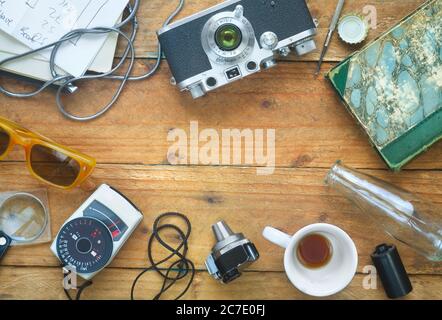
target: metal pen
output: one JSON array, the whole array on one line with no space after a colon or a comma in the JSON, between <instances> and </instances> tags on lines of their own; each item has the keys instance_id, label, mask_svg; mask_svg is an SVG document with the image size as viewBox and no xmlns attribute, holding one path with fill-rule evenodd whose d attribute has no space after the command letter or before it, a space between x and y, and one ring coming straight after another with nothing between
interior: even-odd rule
<instances>
[{"instance_id":1,"label":"metal pen","mask_svg":"<svg viewBox=\"0 0 442 320\"><path fill-rule=\"evenodd\" d=\"M337 6L328 31L320 57L315 75L319 75L322 63L326 54L332 38L332 36L335 30L343 8L345 1L346 0L339 0L338 4Z\"/></svg>"}]
</instances>

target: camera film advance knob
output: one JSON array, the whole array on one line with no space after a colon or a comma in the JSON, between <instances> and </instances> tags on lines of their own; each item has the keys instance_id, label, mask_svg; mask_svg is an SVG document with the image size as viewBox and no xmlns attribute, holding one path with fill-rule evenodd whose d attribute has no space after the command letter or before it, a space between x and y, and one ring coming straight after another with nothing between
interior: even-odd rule
<instances>
[{"instance_id":1,"label":"camera film advance knob","mask_svg":"<svg viewBox=\"0 0 442 320\"><path fill-rule=\"evenodd\" d=\"M255 246L250 240L246 239L242 233L234 233L224 221L221 221L212 226L212 228L217 242L213 248L205 263L209 273L211 276L225 284L229 283L241 276L241 270L247 267L259 258L259 254Z\"/></svg>"}]
</instances>

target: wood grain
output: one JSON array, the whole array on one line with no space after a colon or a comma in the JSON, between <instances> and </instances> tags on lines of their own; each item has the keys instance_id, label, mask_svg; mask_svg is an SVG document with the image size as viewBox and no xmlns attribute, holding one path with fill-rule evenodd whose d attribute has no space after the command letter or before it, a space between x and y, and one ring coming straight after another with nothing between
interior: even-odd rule
<instances>
[{"instance_id":1,"label":"wood grain","mask_svg":"<svg viewBox=\"0 0 442 320\"><path fill-rule=\"evenodd\" d=\"M282 272L282 251L263 239L260 232L268 224L291 233L308 224L322 222L336 224L348 232L355 241L359 255L359 272L370 263L369 255L378 243L393 241L370 220L344 199L326 188L322 183L328 168L339 158L350 165L412 191L442 206L442 143L437 144L397 174L390 173L355 122L346 111L324 78L313 76L318 56L316 52L301 58L290 57L276 68L250 77L195 101L169 84L170 73L166 62L152 79L130 83L113 109L102 118L85 124L66 121L56 109L53 92L49 90L35 98L23 100L0 96L0 115L95 157L99 164L93 176L96 183L108 183L122 191L138 205L146 218L108 269L96 277L94 286L86 291L84 299L124 299L129 297L130 284L140 268L146 265L146 247L154 219L164 211L177 211L187 214L193 225L190 253L199 270L205 269L203 263L213 244L210 225L222 219L254 241L262 256L237 283L227 286L221 286L200 271L186 299L308 299L291 286ZM225 166L168 166L167 156L170 145L166 137L171 130L182 129L188 132L190 121L198 121L200 129L276 129L276 170L272 176L257 176L255 165ZM59 263L49 250L49 244L28 247L13 247L2 261L0 268L0 299L65 299L60 286L61 276ZM175 5L175 1L143 1L139 15L140 31L138 37L135 73L140 74L147 70L152 60L141 59L154 52L155 31ZM415 289L410 299L442 299L441 264L431 263L404 246L398 245L407 270L411 275ZM370 31L371 40L421 4L424 0L375 0L369 2L346 0L345 12L360 12L366 3L377 6L379 17L378 29ZM0 166L0 191L27 190L44 187L29 175L24 166L22 149L17 148ZM66 100L71 111L80 114L90 113L109 98L118 83L110 81L80 83L80 91ZM53 237L64 222L90 194L80 189L68 193L49 188L49 196ZM336 1L309 0L312 14L321 21L317 45L321 47ZM361 286L363 275L358 274L350 286L335 299L385 299L383 290L364 290ZM335 36L323 67L324 72L357 48L345 47ZM162 279L150 274L142 283L137 293L146 298L153 296ZM220 2L215 0L189 0L180 18ZM8 86L25 91L30 88L15 81L8 81ZM177 243L176 235L166 233L165 238L171 243ZM159 249L160 258L164 253Z\"/></svg>"},{"instance_id":2,"label":"wood grain","mask_svg":"<svg viewBox=\"0 0 442 320\"><path fill-rule=\"evenodd\" d=\"M311 299L294 288L288 281L284 273L276 272L261 273L247 272L239 279L227 286L220 284L211 278L204 272L197 272L194 282L184 299L232 300L257 299L255 300L271 299L292 300ZM0 278L8 278L12 280L5 282L0 282L0 299L66 299L61 285L63 277L61 269L55 268L44 268L36 267L22 268L0 267ZM81 299L129 299L131 286L134 279L141 270L115 269L107 269L96 277L93 285L84 291ZM414 291L403 300L424 299L441 299L442 293L442 284L440 276L426 276L419 275L410 277ZM346 289L346 290L329 298L342 300L353 299L385 299L385 294L380 283L376 289L367 290L363 288L363 282L365 275L357 275ZM149 273L139 282L135 292L135 299L150 299L157 294L163 280L157 274ZM186 283L183 282L172 288L162 299L171 299L178 295Z\"/></svg>"},{"instance_id":3,"label":"wood grain","mask_svg":"<svg viewBox=\"0 0 442 320\"><path fill-rule=\"evenodd\" d=\"M198 121L200 130L211 127L221 133L221 129L276 129L276 167L316 167L327 168L338 159L358 168L387 168L370 144L366 136L347 112L325 79L315 79L313 75L315 66L311 63L283 63L278 68L249 77L231 86L225 87L197 101L192 100L188 93L181 93L168 83L169 73L167 65L163 65L159 73L149 80L129 84L118 102L106 116L87 124L68 121L61 116L56 108L53 93L49 91L33 99L22 100L0 97L0 114L29 128L97 158L99 163L167 164L168 149L173 143L166 141L169 130L182 129L189 133L190 121ZM105 81L98 81L88 86L84 84L78 94L68 100L68 105L78 114L89 114L112 94L111 89L115 84ZM442 143L438 143L427 152L408 165L408 169L442 169ZM23 158L21 150L7 159L19 160ZM137 62L137 73L141 73L145 63Z\"/></svg>"},{"instance_id":4,"label":"wood grain","mask_svg":"<svg viewBox=\"0 0 442 320\"><path fill-rule=\"evenodd\" d=\"M122 191L143 211L145 219L111 266L137 268L144 265L146 260L147 240L151 233L153 222L158 215L167 211L177 211L186 214L193 224L190 255L198 268L203 269L205 259L214 243L210 226L221 219L226 219L233 229L243 233L255 242L261 253L261 259L250 268L259 271L282 271L283 250L275 247L262 238L261 233L265 226L271 225L292 234L309 223L322 222L335 224L347 231L356 243L359 253L359 270L371 263L369 257L376 245L392 241L380 228L350 204L324 186L323 181L327 171L320 169L279 169L271 176L256 176L256 171L252 168L226 167L189 167L100 165L93 176L97 183L105 182ZM384 171L367 171L418 193L428 199L442 204L442 172L433 172L430 180L428 172L405 172L400 175L389 174ZM68 194L50 189L49 193L53 235L57 232L63 223L89 195L84 191L76 190ZM2 261L2 265L19 266L33 265L40 266L58 266L58 261L51 253L47 244L36 247L13 248ZM23 164L1 164L2 189L8 189L10 185L21 190L33 189L38 186L23 168ZM400 250L409 273L442 274L442 266L418 256L408 248L400 246ZM179 240L172 234L166 234L166 239L177 245Z\"/></svg>"}]
</instances>

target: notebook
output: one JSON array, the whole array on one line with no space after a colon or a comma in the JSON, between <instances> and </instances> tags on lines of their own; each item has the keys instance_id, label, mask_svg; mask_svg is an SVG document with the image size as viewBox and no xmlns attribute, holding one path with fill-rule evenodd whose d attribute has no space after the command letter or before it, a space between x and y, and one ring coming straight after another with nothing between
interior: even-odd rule
<instances>
[{"instance_id":1,"label":"notebook","mask_svg":"<svg viewBox=\"0 0 442 320\"><path fill-rule=\"evenodd\" d=\"M398 170L437 141L442 138L442 0L430 0L387 32L361 50L347 58L328 73L327 77L349 111L368 135L370 141L391 169Z\"/></svg>"}]
</instances>

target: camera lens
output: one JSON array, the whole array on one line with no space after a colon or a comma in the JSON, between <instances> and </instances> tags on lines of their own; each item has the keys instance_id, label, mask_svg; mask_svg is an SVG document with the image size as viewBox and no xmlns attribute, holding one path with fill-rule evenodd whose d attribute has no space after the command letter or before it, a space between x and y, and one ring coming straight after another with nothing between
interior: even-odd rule
<instances>
[{"instance_id":1,"label":"camera lens","mask_svg":"<svg viewBox=\"0 0 442 320\"><path fill-rule=\"evenodd\" d=\"M240 29L236 25L230 24L226 24L219 27L215 34L215 39L216 43L221 50L227 51L231 51L236 49L240 46L242 39L242 34Z\"/></svg>"}]
</instances>

